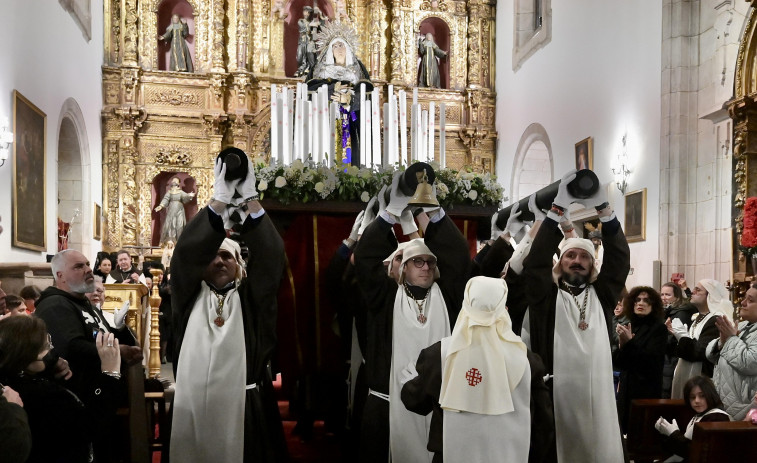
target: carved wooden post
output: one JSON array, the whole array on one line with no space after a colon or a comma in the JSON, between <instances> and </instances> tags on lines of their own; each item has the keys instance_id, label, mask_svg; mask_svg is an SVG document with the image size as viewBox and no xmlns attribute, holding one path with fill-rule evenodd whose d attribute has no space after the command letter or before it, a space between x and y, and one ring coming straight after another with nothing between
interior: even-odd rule
<instances>
[{"instance_id":1,"label":"carved wooden post","mask_svg":"<svg viewBox=\"0 0 757 463\"><path fill-rule=\"evenodd\" d=\"M149 298L150 302L151 327L149 335L150 339L150 344L149 371L148 376L151 378L158 378L161 368L160 342L159 319L160 306L162 298L160 297L158 288L163 276L163 271L156 268L151 268L150 273L152 274L153 284L152 293Z\"/></svg>"}]
</instances>

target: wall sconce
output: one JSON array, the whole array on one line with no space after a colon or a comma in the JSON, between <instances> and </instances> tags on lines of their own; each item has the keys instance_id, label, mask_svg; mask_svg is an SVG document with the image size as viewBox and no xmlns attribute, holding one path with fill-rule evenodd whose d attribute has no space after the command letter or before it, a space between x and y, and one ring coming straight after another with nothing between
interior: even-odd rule
<instances>
[{"instance_id":1,"label":"wall sconce","mask_svg":"<svg viewBox=\"0 0 757 463\"><path fill-rule=\"evenodd\" d=\"M3 119L2 127L0 125L0 166L3 166L5 162L8 158L10 154L10 147L14 140L14 136L9 127L9 121L7 117Z\"/></svg>"},{"instance_id":2,"label":"wall sconce","mask_svg":"<svg viewBox=\"0 0 757 463\"><path fill-rule=\"evenodd\" d=\"M628 185L627 180L631 172L629 168L629 161L627 151L627 133L622 138L622 146L623 144L622 152L617 156L616 166L611 169L614 175L614 180L618 189L619 189L624 195Z\"/></svg>"}]
</instances>

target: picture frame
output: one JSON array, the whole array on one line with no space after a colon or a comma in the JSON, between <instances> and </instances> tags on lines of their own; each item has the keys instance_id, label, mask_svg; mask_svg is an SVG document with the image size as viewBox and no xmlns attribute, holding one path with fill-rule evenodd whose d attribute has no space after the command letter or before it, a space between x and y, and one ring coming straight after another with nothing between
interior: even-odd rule
<instances>
[{"instance_id":1,"label":"picture frame","mask_svg":"<svg viewBox=\"0 0 757 463\"><path fill-rule=\"evenodd\" d=\"M46 122L46 114L15 89L13 95L13 131L15 139L13 145L12 204L12 219L13 225L12 246L35 251L46 251Z\"/></svg>"},{"instance_id":2,"label":"picture frame","mask_svg":"<svg viewBox=\"0 0 757 463\"><path fill-rule=\"evenodd\" d=\"M575 144L575 166L576 170L588 169L593 170L593 138L590 136L580 141Z\"/></svg>"},{"instance_id":3,"label":"picture frame","mask_svg":"<svg viewBox=\"0 0 757 463\"><path fill-rule=\"evenodd\" d=\"M94 214L93 219L93 239L100 241L102 237L102 211L101 207L98 203L94 203L93 214Z\"/></svg>"},{"instance_id":4,"label":"picture frame","mask_svg":"<svg viewBox=\"0 0 757 463\"><path fill-rule=\"evenodd\" d=\"M625 209L624 216L624 230L628 243L635 242L645 241L646 237L646 204L647 188L634 191L624 194Z\"/></svg>"}]
</instances>

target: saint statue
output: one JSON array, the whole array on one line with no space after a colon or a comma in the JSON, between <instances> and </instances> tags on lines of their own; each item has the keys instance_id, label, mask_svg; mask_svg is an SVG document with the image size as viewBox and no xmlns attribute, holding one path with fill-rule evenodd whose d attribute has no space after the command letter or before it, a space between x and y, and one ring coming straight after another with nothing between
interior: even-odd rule
<instances>
[{"instance_id":1,"label":"saint statue","mask_svg":"<svg viewBox=\"0 0 757 463\"><path fill-rule=\"evenodd\" d=\"M424 37L419 38L418 50L421 61L419 72L418 85L420 87L441 88L439 66L439 58L447 57L447 53L439 48L435 42L431 33L427 33Z\"/></svg>"},{"instance_id":2,"label":"saint statue","mask_svg":"<svg viewBox=\"0 0 757 463\"><path fill-rule=\"evenodd\" d=\"M341 154L343 161L351 160L350 152L359 152L359 122L360 100L354 95L360 90L360 84L366 84L366 93L372 91L373 85L366 67L354 54L358 48L357 36L353 28L345 22L331 21L321 25L321 32L316 35L317 57L315 65L307 77L308 91L316 91L323 85L327 85L330 100L338 103L341 124L337 124L337 140L341 140L341 146L337 147L337 155ZM355 165L360 162L355 158Z\"/></svg>"},{"instance_id":3,"label":"saint statue","mask_svg":"<svg viewBox=\"0 0 757 463\"><path fill-rule=\"evenodd\" d=\"M189 48L185 39L187 37L189 30L185 19L176 14L172 16L171 23L164 34L158 39L170 42L170 70L174 71L193 72L194 70L190 54Z\"/></svg>"},{"instance_id":4,"label":"saint statue","mask_svg":"<svg viewBox=\"0 0 757 463\"><path fill-rule=\"evenodd\" d=\"M313 13L313 9L310 5L303 7L303 17L299 19L297 23L299 35L296 57L298 68L294 75L296 77L307 75L312 68L314 60L314 45L312 41L310 26Z\"/></svg>"},{"instance_id":5,"label":"saint statue","mask_svg":"<svg viewBox=\"0 0 757 463\"><path fill-rule=\"evenodd\" d=\"M154 210L158 212L165 208L167 210L161 233L160 242L163 246L170 241L176 243L186 224L186 217L184 207L184 203L188 203L195 197L195 193L186 193L181 188L181 181L176 176L170 180L170 187L168 191L164 196L161 202Z\"/></svg>"}]
</instances>

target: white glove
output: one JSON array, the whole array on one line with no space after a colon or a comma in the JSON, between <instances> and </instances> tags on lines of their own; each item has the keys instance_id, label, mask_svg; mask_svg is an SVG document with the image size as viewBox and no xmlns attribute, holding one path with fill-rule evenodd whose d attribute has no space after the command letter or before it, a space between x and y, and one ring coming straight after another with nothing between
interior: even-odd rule
<instances>
[{"instance_id":1,"label":"white glove","mask_svg":"<svg viewBox=\"0 0 757 463\"><path fill-rule=\"evenodd\" d=\"M536 205L536 193L534 193L529 197L528 207L530 212L534 214L535 218L534 221L542 221L546 218L546 214Z\"/></svg>"},{"instance_id":2,"label":"white glove","mask_svg":"<svg viewBox=\"0 0 757 463\"><path fill-rule=\"evenodd\" d=\"M405 195L399 188L399 182L402 176L402 172L397 172L394 176L391 186L390 200L389 204L386 208L387 212L399 218L407 207L410 197Z\"/></svg>"},{"instance_id":3,"label":"white glove","mask_svg":"<svg viewBox=\"0 0 757 463\"><path fill-rule=\"evenodd\" d=\"M377 196L377 200L379 204L379 210L377 214L377 216L381 214L387 207L386 199L386 195L387 191L390 187L383 185Z\"/></svg>"},{"instance_id":4,"label":"white glove","mask_svg":"<svg viewBox=\"0 0 757 463\"><path fill-rule=\"evenodd\" d=\"M362 217L362 221L360 227L358 231L358 236L362 235L367 226L375 220L376 215L373 210L374 205L378 202L377 196L373 196L369 201Z\"/></svg>"},{"instance_id":5,"label":"white glove","mask_svg":"<svg viewBox=\"0 0 757 463\"><path fill-rule=\"evenodd\" d=\"M360 231L362 227L363 219L366 211L360 211L356 218L351 231L349 238L354 241L357 241L360 234Z\"/></svg>"},{"instance_id":6,"label":"white glove","mask_svg":"<svg viewBox=\"0 0 757 463\"><path fill-rule=\"evenodd\" d=\"M415 366L412 362L409 362L403 369L400 373L400 383L403 385L418 376L419 376Z\"/></svg>"},{"instance_id":7,"label":"white glove","mask_svg":"<svg viewBox=\"0 0 757 463\"><path fill-rule=\"evenodd\" d=\"M114 328L119 329L123 328L125 324L125 319L129 309L130 305L130 301L128 300L123 303L121 308L114 311Z\"/></svg>"},{"instance_id":8,"label":"white glove","mask_svg":"<svg viewBox=\"0 0 757 463\"><path fill-rule=\"evenodd\" d=\"M519 205L516 201L513 205L505 227L505 231L512 237L514 237L525 227L525 223L518 218L522 213L519 209Z\"/></svg>"},{"instance_id":9,"label":"white glove","mask_svg":"<svg viewBox=\"0 0 757 463\"><path fill-rule=\"evenodd\" d=\"M413 213L410 209L406 209L401 215L399 220L404 235L409 235L418 231L418 227L417 226L414 218Z\"/></svg>"},{"instance_id":10,"label":"white glove","mask_svg":"<svg viewBox=\"0 0 757 463\"><path fill-rule=\"evenodd\" d=\"M596 208L608 202L606 189L604 185L600 185L596 193L590 197L583 200L580 200L585 207L592 207Z\"/></svg>"},{"instance_id":11,"label":"white glove","mask_svg":"<svg viewBox=\"0 0 757 463\"><path fill-rule=\"evenodd\" d=\"M669 422L662 417L660 417L655 424L655 429L662 434L666 436L670 436L674 431L681 431L675 419L671 422Z\"/></svg>"},{"instance_id":12,"label":"white glove","mask_svg":"<svg viewBox=\"0 0 757 463\"><path fill-rule=\"evenodd\" d=\"M256 179L253 165L250 159L248 157L247 161L248 165L248 172L246 178L239 182L236 188L236 190L242 198L239 199L240 203L248 199L257 197L258 193L256 189Z\"/></svg>"},{"instance_id":13,"label":"white glove","mask_svg":"<svg viewBox=\"0 0 757 463\"><path fill-rule=\"evenodd\" d=\"M234 181L230 182L225 180L226 166L220 159L217 159L214 169L215 182L214 184L213 199L227 204L231 203L235 190L235 186L238 181Z\"/></svg>"},{"instance_id":14,"label":"white glove","mask_svg":"<svg viewBox=\"0 0 757 463\"><path fill-rule=\"evenodd\" d=\"M683 337L688 337L688 329L678 318L674 318L671 323L671 327L673 332L673 334L676 338L676 340L680 340Z\"/></svg>"},{"instance_id":15,"label":"white glove","mask_svg":"<svg viewBox=\"0 0 757 463\"><path fill-rule=\"evenodd\" d=\"M568 184L576 178L576 170L572 169L562 177L558 187L558 192L552 203L567 211L571 203L579 202L578 198L575 197L568 192Z\"/></svg>"},{"instance_id":16,"label":"white glove","mask_svg":"<svg viewBox=\"0 0 757 463\"><path fill-rule=\"evenodd\" d=\"M504 232L504 230L500 229L497 225L496 223L498 218L498 214L499 210L493 214L493 215L491 219L491 240L497 240Z\"/></svg>"}]
</instances>

